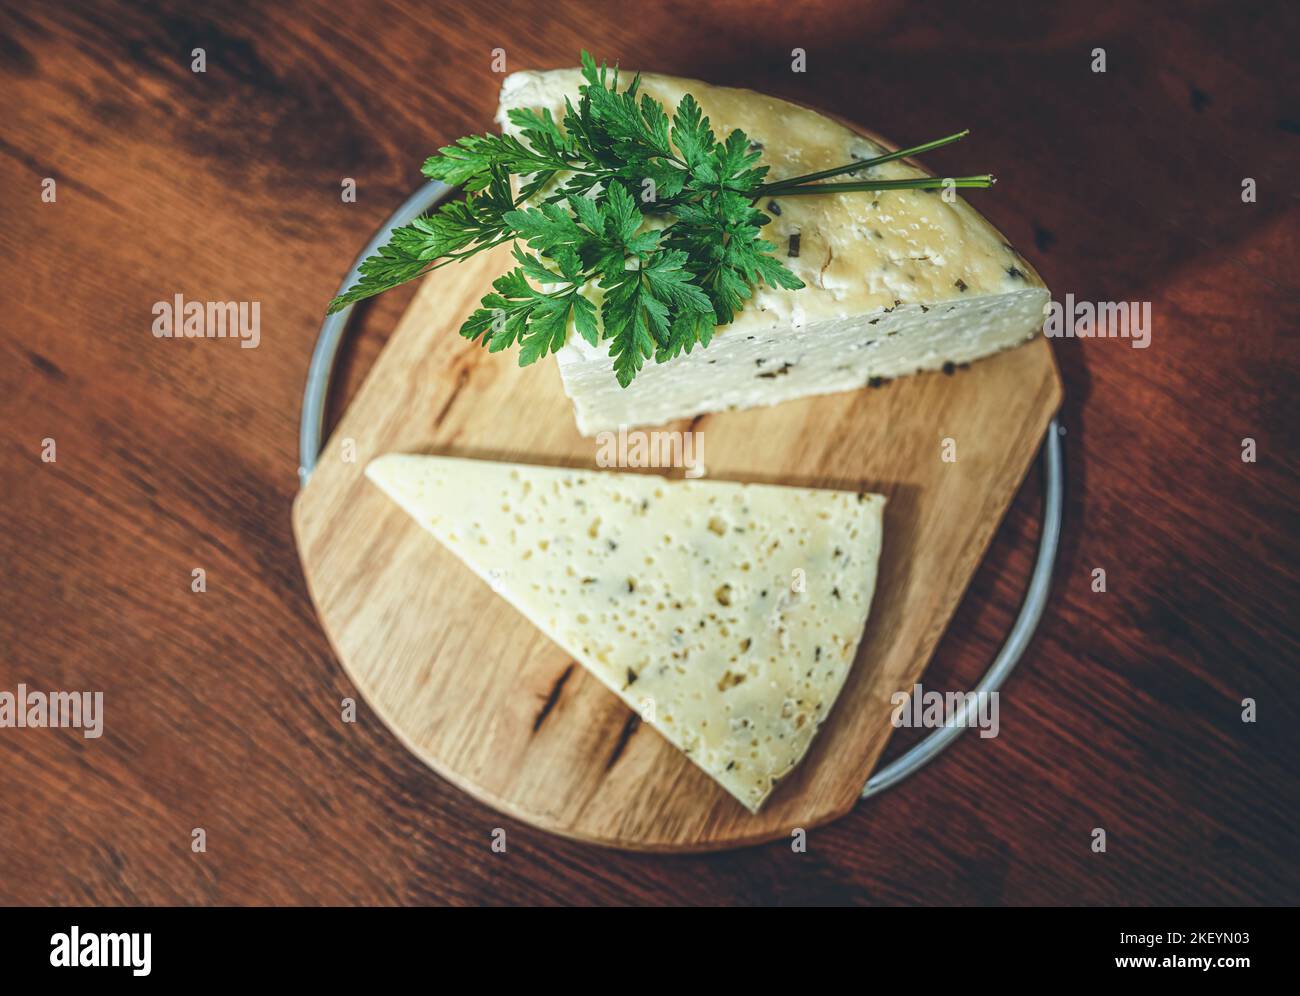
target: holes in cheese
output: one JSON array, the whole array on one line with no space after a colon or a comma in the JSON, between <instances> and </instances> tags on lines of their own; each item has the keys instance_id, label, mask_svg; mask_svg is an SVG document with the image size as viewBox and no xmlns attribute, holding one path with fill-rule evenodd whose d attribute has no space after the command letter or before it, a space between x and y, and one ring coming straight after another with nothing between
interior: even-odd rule
<instances>
[{"instance_id":1,"label":"holes in cheese","mask_svg":"<svg viewBox=\"0 0 1300 996\"><path fill-rule=\"evenodd\" d=\"M589 471L393 453L371 462L366 474L423 527L743 804L755 812L781 778L798 764L844 684L869 614L880 547L883 497L861 493L711 481L671 481L651 475Z\"/></svg>"}]
</instances>

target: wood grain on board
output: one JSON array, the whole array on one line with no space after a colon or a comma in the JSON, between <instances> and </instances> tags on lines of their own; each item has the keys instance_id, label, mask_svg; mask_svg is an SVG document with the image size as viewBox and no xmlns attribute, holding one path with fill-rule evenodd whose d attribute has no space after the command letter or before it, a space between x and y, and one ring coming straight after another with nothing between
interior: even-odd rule
<instances>
[{"instance_id":1,"label":"wood grain on board","mask_svg":"<svg viewBox=\"0 0 1300 996\"><path fill-rule=\"evenodd\" d=\"M385 452L418 452L596 468L597 442L578 433L553 360L528 368L455 337L460 323L512 259L503 247L429 276L347 411L295 504L295 525L308 584L332 644L369 703L397 735L440 774L484 801L542 828L589 841L645 850L706 850L782 837L841 815L854 805L890 733L891 694L913 687L1039 445L1061 395L1048 343L1043 338L960 371L903 378L880 387L676 422L665 429L701 433L710 478L880 492L888 498L876 594L865 636L841 695L800 766L782 783L757 815L752 815L584 670L364 478L364 464ZM955 439L958 460L940 459L944 437Z\"/></svg>"},{"instance_id":2,"label":"wood grain on board","mask_svg":"<svg viewBox=\"0 0 1300 996\"><path fill-rule=\"evenodd\" d=\"M0 330L0 688L103 689L106 732L94 742L62 730L0 730L0 903L1087 903L1294 903L1300 894L1295 729L1300 729L1297 517L1300 211L1292 179L1300 123L1295 4L1078 2L986 8L962 2L643 3L631 18L620 4L521 0L326 4L99 0L75 5L0 3L0 267L6 298ZM1150 302L1155 330L1148 350L1119 341L1058 340L1067 484L1062 546L1047 616L1002 697L998 738L965 737L915 777L813 832L803 855L781 842L720 854L655 857L589 846L503 816L427 769L363 703L353 724L340 721L341 701L357 694L326 639L302 575L288 513L297 489L297 423L306 366L326 301L373 230L418 185L421 160L451 138L491 129L499 80L490 70L498 46L514 69L572 66L580 47L632 66L777 94L913 142L971 127L967 141L926 159L935 169L994 172L999 185L970 199L1033 263L1059 298ZM1033 563L1041 500L1037 467L1026 478L926 670L927 687L970 689L1007 633ZM262 344L154 341L150 305L175 295L262 302ZM363 307L345 349L331 413L342 413L413 295L409 290ZM882 759L896 757L920 734L899 730ZM1108 829L1108 854L1088 849L1096 826ZM207 854L189 850L194 827L208 830ZM790 72L793 46L807 50L807 73ZM57 439L58 463L40 462L44 438ZM495 827L509 832L508 854L490 850ZM207 73L191 72L192 48L206 48ZM1245 697L1258 702L1258 723L1240 722ZM342 178L357 180L357 202L340 201ZM57 179L58 202L41 201L42 179ZM202 567L208 591L191 593L191 571ZM1258 460L1241 461L1243 438L1256 440ZM1094 48L1107 50L1107 72L1093 73Z\"/></svg>"}]
</instances>

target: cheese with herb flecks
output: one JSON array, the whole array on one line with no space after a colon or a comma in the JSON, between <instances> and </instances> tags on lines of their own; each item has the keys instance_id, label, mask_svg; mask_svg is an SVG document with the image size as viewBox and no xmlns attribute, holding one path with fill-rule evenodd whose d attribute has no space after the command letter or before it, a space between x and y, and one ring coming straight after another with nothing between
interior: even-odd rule
<instances>
[{"instance_id":1,"label":"cheese with herb flecks","mask_svg":"<svg viewBox=\"0 0 1300 996\"><path fill-rule=\"evenodd\" d=\"M749 809L756 812L779 779L798 764L845 682L864 629L875 584L884 498L872 494L710 481L672 481L653 475L587 471L419 455L389 454L368 465L367 476L462 561Z\"/></svg>"},{"instance_id":2,"label":"cheese with herb flecks","mask_svg":"<svg viewBox=\"0 0 1300 996\"><path fill-rule=\"evenodd\" d=\"M573 332L557 359L567 395L573 400L579 429L588 436L624 425L651 425L708 412L767 405L803 396L857 389L873 381L975 360L1027 341L1041 326L1050 295L1036 272L984 218L959 197L947 200L944 192L904 190L777 198L757 205L772 218L763 236L778 247L775 254L807 285L798 291L760 287L734 322L720 329L710 345L662 364L648 363L628 389L618 387L606 342L595 348ZM746 90L720 87L685 79L643 73L642 91L665 104L670 115L685 92L694 95L720 138L739 127L759 146L769 181L811 173L891 150L808 108ZM506 133L519 134L505 115L510 108L548 109L562 122L566 95L576 102L582 75L575 69L511 74L503 83L498 120ZM901 179L928 175L900 160L867 169L861 178ZM964 146L940 154L948 158L976 153Z\"/></svg>"}]
</instances>

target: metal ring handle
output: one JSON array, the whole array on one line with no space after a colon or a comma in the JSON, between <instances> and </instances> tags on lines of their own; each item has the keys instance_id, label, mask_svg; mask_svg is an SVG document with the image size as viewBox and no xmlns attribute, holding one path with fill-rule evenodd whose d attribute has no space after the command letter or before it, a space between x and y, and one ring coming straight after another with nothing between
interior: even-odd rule
<instances>
[{"instance_id":1,"label":"metal ring handle","mask_svg":"<svg viewBox=\"0 0 1300 996\"><path fill-rule=\"evenodd\" d=\"M1063 434L1057 419L1052 418L1044 444L1044 513L1037 560L1020 612L1005 643L975 690L978 695L994 692L1006 681L1023 654L1038 625L1045 608L1059 542L1064 492L1062 448L1059 437ZM959 736L966 726L972 700L965 696L958 714L949 724L937 729L894 761L882 768L869 778L860 796L865 799L889 788L916 772L936 757Z\"/></svg>"},{"instance_id":2,"label":"metal ring handle","mask_svg":"<svg viewBox=\"0 0 1300 996\"><path fill-rule=\"evenodd\" d=\"M324 319L310 362L300 418L300 451L299 486L304 485L317 463L322 446L325 404L338 349L354 306L350 305ZM447 197L455 188L437 181L429 181L407 199L387 220L359 255L338 290L340 295L360 277L360 263L389 241L393 229L403 227Z\"/></svg>"},{"instance_id":3,"label":"metal ring handle","mask_svg":"<svg viewBox=\"0 0 1300 996\"><path fill-rule=\"evenodd\" d=\"M1012 673L1034 633L1045 608L1059 540L1064 488L1059 423L1053 418L1044 445L1044 516L1037 561L1018 617L1005 643L976 689L977 694L996 691ZM305 484L317 462L322 445L324 406L339 346L352 310L351 305L324 319L310 362L300 421L300 485ZM866 784L860 797L865 799L897 784L934 759L962 733L969 713L969 699L965 699L952 724L939 728L898 758L875 773ZM358 257L339 289L340 294L358 280L360 263L387 242L393 229L405 225L447 197L455 188L431 180L409 197L383 225Z\"/></svg>"}]
</instances>

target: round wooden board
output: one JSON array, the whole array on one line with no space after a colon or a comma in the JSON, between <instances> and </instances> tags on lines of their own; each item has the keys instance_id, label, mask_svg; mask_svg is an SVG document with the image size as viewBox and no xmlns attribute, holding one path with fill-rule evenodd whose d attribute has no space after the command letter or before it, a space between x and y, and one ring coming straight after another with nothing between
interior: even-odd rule
<instances>
[{"instance_id":1,"label":"round wooden board","mask_svg":"<svg viewBox=\"0 0 1300 996\"><path fill-rule=\"evenodd\" d=\"M862 646L845 688L803 762L753 816L551 642L363 478L364 464L386 451L422 452L595 468L596 442L579 435L552 360L521 371L510 354L493 355L456 337L456 328L509 259L501 249L430 274L340 422L294 506L294 524L305 575L326 632L349 675L372 708L404 744L447 780L511 816L559 834L622 848L662 851L710 850L761 842L834 819L852 808L891 731L889 695L916 682L1037 449L1062 393L1048 343L1043 338L950 375L925 374L864 390L695 419L668 427L703 431L705 461L711 478L876 491L888 496L878 587ZM939 459L944 437L957 440L957 462Z\"/></svg>"}]
</instances>

